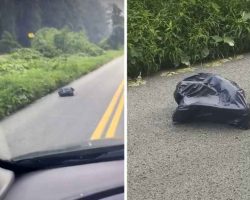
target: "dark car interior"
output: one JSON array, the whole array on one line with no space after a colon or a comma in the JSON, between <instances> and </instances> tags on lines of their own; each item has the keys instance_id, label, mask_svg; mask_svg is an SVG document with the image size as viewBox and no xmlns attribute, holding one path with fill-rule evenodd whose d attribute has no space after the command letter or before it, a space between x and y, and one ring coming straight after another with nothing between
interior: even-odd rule
<instances>
[{"instance_id":1,"label":"dark car interior","mask_svg":"<svg viewBox=\"0 0 250 200\"><path fill-rule=\"evenodd\" d=\"M124 199L124 144L112 147L100 148L89 150L84 150L70 151L44 156L33 158L30 154L26 159L20 158L10 161L1 161L0 166L5 167L0 169L0 199L7 200L14 200L18 199L27 200L55 200L102 199L113 200Z\"/></svg>"}]
</instances>

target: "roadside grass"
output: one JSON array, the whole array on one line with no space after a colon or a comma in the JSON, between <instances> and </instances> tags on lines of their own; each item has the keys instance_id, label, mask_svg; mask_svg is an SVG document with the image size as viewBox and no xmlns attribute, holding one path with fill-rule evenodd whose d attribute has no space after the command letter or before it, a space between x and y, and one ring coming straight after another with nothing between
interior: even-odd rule
<instances>
[{"instance_id":1,"label":"roadside grass","mask_svg":"<svg viewBox=\"0 0 250 200\"><path fill-rule=\"evenodd\" d=\"M123 50L115 51L106 51L103 55L92 57L86 57L79 54L57 57L52 59L41 57L33 59L21 59L23 58L14 59L11 54L0 56L0 119L5 117L40 98L82 76L96 69L111 60L123 54Z\"/></svg>"},{"instance_id":2,"label":"roadside grass","mask_svg":"<svg viewBox=\"0 0 250 200\"><path fill-rule=\"evenodd\" d=\"M128 3L128 68L128 77L135 78L141 73L142 77L153 74L163 69L174 69L192 65L197 63L206 62L211 60L225 58L239 54L250 52L250 1L246 0L239 1L235 0L221 1L223 0L213 0L209 1L203 0L157 0L153 1L147 0L129 0Z\"/></svg>"}]
</instances>

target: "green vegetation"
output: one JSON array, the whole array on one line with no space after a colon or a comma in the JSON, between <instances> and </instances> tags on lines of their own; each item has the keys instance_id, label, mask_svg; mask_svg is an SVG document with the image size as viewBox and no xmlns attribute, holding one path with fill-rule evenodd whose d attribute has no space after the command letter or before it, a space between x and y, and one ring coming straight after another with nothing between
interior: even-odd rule
<instances>
[{"instance_id":1,"label":"green vegetation","mask_svg":"<svg viewBox=\"0 0 250 200\"><path fill-rule=\"evenodd\" d=\"M250 50L250 1L246 0L239 1L237 0L214 0L210 1L200 0L157 0L153 1L147 0L128 0L128 76L133 77L137 77L141 72L144 76L158 71L163 68L176 68L184 65L188 66L194 63L216 58L223 57L248 51Z\"/></svg>"},{"instance_id":2,"label":"green vegetation","mask_svg":"<svg viewBox=\"0 0 250 200\"><path fill-rule=\"evenodd\" d=\"M76 54L51 58L43 57L38 51L30 49L18 49L18 50L8 55L0 56L0 119L12 113L18 109L21 108L39 98L70 82L83 75L97 68L112 59L122 54L122 51L107 51L101 55L93 57L87 57L81 54Z\"/></svg>"},{"instance_id":3,"label":"green vegetation","mask_svg":"<svg viewBox=\"0 0 250 200\"><path fill-rule=\"evenodd\" d=\"M121 49L123 45L124 36L123 19L122 11L115 5L107 5L109 8L105 7L103 2L99 0L52 0L25 0L21 1L11 0L0 0L1 7L0 8L0 119L12 113L37 99L93 70L114 58L122 54ZM110 9L110 13L105 10Z\"/></svg>"},{"instance_id":4,"label":"green vegetation","mask_svg":"<svg viewBox=\"0 0 250 200\"><path fill-rule=\"evenodd\" d=\"M87 37L83 31L75 32L70 31L69 29L65 28L61 30L57 30L56 28L43 28L39 30L38 30L31 42L31 47L40 52L43 56L48 57L54 57L59 55L63 53L65 54L69 54L80 53L85 54L87 56L95 56L100 55L103 53L103 49L102 49L96 45L90 42Z\"/></svg>"}]
</instances>

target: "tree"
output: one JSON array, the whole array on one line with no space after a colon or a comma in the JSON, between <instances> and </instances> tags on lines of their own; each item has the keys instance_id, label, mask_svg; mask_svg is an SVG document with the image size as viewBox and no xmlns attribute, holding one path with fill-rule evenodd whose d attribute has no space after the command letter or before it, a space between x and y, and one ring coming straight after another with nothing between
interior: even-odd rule
<instances>
[{"instance_id":1,"label":"tree","mask_svg":"<svg viewBox=\"0 0 250 200\"><path fill-rule=\"evenodd\" d=\"M114 27L119 25L120 26L122 25L123 27L124 22L124 18L122 14L122 10L115 4L113 4L112 7L112 17L111 15L112 22L112 26Z\"/></svg>"},{"instance_id":2,"label":"tree","mask_svg":"<svg viewBox=\"0 0 250 200\"><path fill-rule=\"evenodd\" d=\"M115 4L113 4L112 7L112 13L111 17L112 23L112 30L111 34L106 41L102 41L101 46L102 46L106 49L108 48L117 49L121 47L124 43L124 18L122 12L122 10Z\"/></svg>"}]
</instances>

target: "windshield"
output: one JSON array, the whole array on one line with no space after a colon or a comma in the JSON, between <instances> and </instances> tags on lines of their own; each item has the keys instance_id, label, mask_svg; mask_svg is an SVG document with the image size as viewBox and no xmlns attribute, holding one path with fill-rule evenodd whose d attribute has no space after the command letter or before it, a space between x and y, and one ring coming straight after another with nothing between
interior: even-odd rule
<instances>
[{"instance_id":1,"label":"windshield","mask_svg":"<svg viewBox=\"0 0 250 200\"><path fill-rule=\"evenodd\" d=\"M3 2L0 8L0 35L0 160L9 160L22 159L76 150L83 150L120 145L124 143L124 72L124 62L123 51L124 31L123 1L111 0L79 0L53 1L45 0L18 2L12 0Z\"/></svg>"}]
</instances>

